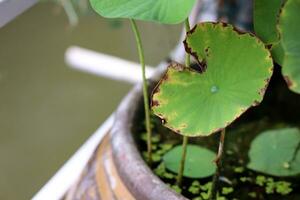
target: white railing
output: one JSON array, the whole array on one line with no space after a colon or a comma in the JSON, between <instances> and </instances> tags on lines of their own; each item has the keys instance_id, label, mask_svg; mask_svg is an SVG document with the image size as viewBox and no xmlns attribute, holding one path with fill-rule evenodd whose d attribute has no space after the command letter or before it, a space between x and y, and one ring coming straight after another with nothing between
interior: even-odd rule
<instances>
[{"instance_id":1,"label":"white railing","mask_svg":"<svg viewBox=\"0 0 300 200\"><path fill-rule=\"evenodd\" d=\"M19 15L34 5L39 0L0 0L0 28L2 27Z\"/></svg>"},{"instance_id":2,"label":"white railing","mask_svg":"<svg viewBox=\"0 0 300 200\"><path fill-rule=\"evenodd\" d=\"M130 61L125 60L120 58L104 54L93 51L79 47L75 46L68 48L65 54L65 61L71 68L95 75L109 78L115 80L119 80L131 83L136 83L142 81L141 76L142 72L141 69L140 64ZM146 73L149 78L153 73L155 68L147 66L146 69Z\"/></svg>"}]
</instances>

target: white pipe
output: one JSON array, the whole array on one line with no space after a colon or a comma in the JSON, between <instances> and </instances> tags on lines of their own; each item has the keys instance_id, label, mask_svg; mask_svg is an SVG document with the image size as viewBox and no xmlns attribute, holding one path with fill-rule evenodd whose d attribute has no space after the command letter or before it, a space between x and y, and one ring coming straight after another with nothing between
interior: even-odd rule
<instances>
[{"instance_id":1,"label":"white pipe","mask_svg":"<svg viewBox=\"0 0 300 200\"><path fill-rule=\"evenodd\" d=\"M65 54L65 61L71 68L99 76L107 77L111 79L125 81L131 83L136 83L142 81L141 75L142 73L140 64L122 59L114 56L107 55L93 51L79 47L74 46L68 48ZM153 75L154 69L153 67L146 66L146 76L149 77Z\"/></svg>"}]
</instances>

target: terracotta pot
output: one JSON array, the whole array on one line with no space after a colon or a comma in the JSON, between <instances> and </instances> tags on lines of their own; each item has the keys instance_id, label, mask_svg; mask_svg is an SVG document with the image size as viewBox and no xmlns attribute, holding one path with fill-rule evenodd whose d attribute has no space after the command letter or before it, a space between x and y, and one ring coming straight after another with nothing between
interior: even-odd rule
<instances>
[{"instance_id":1,"label":"terracotta pot","mask_svg":"<svg viewBox=\"0 0 300 200\"><path fill-rule=\"evenodd\" d=\"M115 123L111 131L111 139L112 153L117 170L124 184L136 199L145 200L182 200L187 199L182 196L177 194L166 185L155 175L152 172L142 159L133 139L132 130L134 128L139 106L143 106L142 100L142 90L140 85L137 85L126 97L122 102L117 110Z\"/></svg>"}]
</instances>

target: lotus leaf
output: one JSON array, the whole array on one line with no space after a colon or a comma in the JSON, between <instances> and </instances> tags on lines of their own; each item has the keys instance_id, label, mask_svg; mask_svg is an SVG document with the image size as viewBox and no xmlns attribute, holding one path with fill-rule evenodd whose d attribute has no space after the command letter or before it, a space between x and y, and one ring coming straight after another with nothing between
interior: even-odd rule
<instances>
[{"instance_id":1,"label":"lotus leaf","mask_svg":"<svg viewBox=\"0 0 300 200\"><path fill-rule=\"evenodd\" d=\"M104 17L111 18L129 18L141 20L152 21L168 24L174 24L182 22L183 20L187 18L196 0L90 0L91 5L94 10L99 14Z\"/></svg>"},{"instance_id":2,"label":"lotus leaf","mask_svg":"<svg viewBox=\"0 0 300 200\"><path fill-rule=\"evenodd\" d=\"M214 152L205 148L199 146L193 145L188 145L187 147L187 151L184 171L183 175L186 177L195 178L202 178L210 176L214 174L216 168L214 162L213 162L216 156ZM163 162L165 163L166 168L175 173L177 173L179 168L181 156L177 156L182 154L182 146L177 146L165 154L163 158Z\"/></svg>"},{"instance_id":3,"label":"lotus leaf","mask_svg":"<svg viewBox=\"0 0 300 200\"><path fill-rule=\"evenodd\" d=\"M292 176L300 174L300 151L299 147L300 143L300 133L299 129L295 128L286 128L282 129L272 130L266 131L257 136L251 144L249 155L250 161L247 167L253 170L276 176Z\"/></svg>"},{"instance_id":4,"label":"lotus leaf","mask_svg":"<svg viewBox=\"0 0 300 200\"><path fill-rule=\"evenodd\" d=\"M250 107L257 105L262 101L264 94L273 70L273 65L270 53L262 42L254 36L248 33L242 33L236 30L230 25L219 23L210 23L208 22L199 24L187 34L185 43L187 51L196 58L204 70L202 73L178 64L172 64L168 69L166 73L153 92L152 101L152 108L155 114L163 120L165 126L180 134L187 136L207 136L224 128L237 118Z\"/></svg>"},{"instance_id":5,"label":"lotus leaf","mask_svg":"<svg viewBox=\"0 0 300 200\"><path fill-rule=\"evenodd\" d=\"M282 9L280 16L279 23L278 27L280 32L281 38L281 42L284 52L284 58L283 63L282 72L289 87L293 91L300 94L300 19L299 15L300 11L300 0L288 0Z\"/></svg>"}]
</instances>

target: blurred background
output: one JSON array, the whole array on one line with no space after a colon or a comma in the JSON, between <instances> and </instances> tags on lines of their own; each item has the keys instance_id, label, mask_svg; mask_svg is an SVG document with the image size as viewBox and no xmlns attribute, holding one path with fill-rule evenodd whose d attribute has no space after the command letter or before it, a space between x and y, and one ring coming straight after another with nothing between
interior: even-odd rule
<instances>
[{"instance_id":1,"label":"blurred background","mask_svg":"<svg viewBox=\"0 0 300 200\"><path fill-rule=\"evenodd\" d=\"M94 14L89 7L87 0L78 0L73 2L78 15L78 22L67 14L59 1L44 1L36 4L24 13L0 29L0 199L12 200L17 199L30 199L51 177L116 108L123 96L128 92L131 87L128 83L120 82L98 77L71 69L64 62L64 53L69 46L74 45L138 62L138 58L133 35L128 22L124 20L108 20ZM155 66L168 55L179 39L181 25L171 26L138 22L145 48L146 64Z\"/></svg>"}]
</instances>

